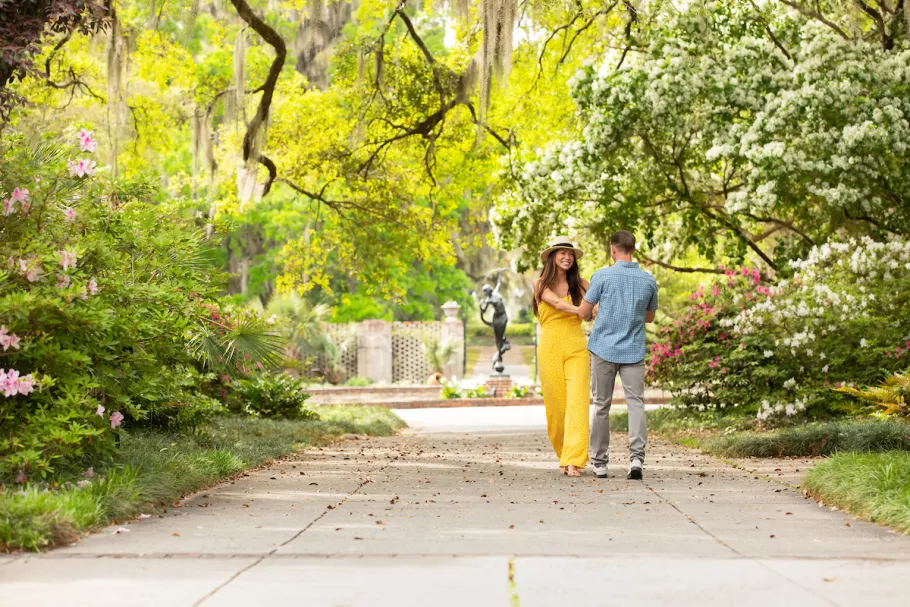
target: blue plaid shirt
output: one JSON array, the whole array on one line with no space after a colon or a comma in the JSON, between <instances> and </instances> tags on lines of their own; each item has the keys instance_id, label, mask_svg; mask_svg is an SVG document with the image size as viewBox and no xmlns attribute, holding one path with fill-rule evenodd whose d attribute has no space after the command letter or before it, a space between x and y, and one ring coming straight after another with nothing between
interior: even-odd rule
<instances>
[{"instance_id":1,"label":"blue plaid shirt","mask_svg":"<svg viewBox=\"0 0 910 607\"><path fill-rule=\"evenodd\" d=\"M641 362L646 355L645 336L645 311L657 311L658 303L657 285L653 276L640 268L636 262L616 261L614 265L600 269L591 277L590 286L584 299L593 304L599 304L598 315L588 342L588 350L602 359L614 363L629 364Z\"/></svg>"}]
</instances>

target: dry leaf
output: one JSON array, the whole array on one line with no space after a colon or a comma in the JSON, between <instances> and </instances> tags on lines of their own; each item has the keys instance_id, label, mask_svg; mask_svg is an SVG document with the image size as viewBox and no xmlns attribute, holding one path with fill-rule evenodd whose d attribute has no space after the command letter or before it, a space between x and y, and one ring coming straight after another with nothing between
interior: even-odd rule
<instances>
[{"instance_id":1,"label":"dry leaf","mask_svg":"<svg viewBox=\"0 0 910 607\"><path fill-rule=\"evenodd\" d=\"M180 535L180 534L175 532L175 533L172 534L172 536L177 537L181 536Z\"/></svg>"}]
</instances>

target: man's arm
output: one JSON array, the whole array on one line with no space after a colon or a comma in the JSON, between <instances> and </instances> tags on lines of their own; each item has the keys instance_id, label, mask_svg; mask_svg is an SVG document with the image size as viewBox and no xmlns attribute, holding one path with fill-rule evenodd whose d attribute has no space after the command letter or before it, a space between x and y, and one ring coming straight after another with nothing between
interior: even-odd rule
<instances>
[{"instance_id":1,"label":"man's arm","mask_svg":"<svg viewBox=\"0 0 910 607\"><path fill-rule=\"evenodd\" d=\"M653 323L655 318L656 312L658 308L658 290L656 282L653 285L653 289L651 297L646 308L645 321L647 323Z\"/></svg>"}]
</instances>

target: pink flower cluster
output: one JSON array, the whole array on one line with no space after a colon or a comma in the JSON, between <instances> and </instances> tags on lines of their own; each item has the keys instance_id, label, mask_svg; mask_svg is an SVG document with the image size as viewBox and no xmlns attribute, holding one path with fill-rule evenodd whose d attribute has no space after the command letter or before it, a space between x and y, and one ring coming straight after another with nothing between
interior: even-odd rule
<instances>
[{"instance_id":1,"label":"pink flower cluster","mask_svg":"<svg viewBox=\"0 0 910 607\"><path fill-rule=\"evenodd\" d=\"M761 281L761 272L757 269L750 269L747 267L743 267L740 271L741 275L748 278L751 277L754 284L758 285ZM730 277L736 276L737 272L730 270L725 271L725 276Z\"/></svg>"},{"instance_id":2,"label":"pink flower cluster","mask_svg":"<svg viewBox=\"0 0 910 607\"><path fill-rule=\"evenodd\" d=\"M897 359L910 352L910 341L907 341L903 348L901 345L895 346L894 350L886 352L885 356L889 358L893 357L893 358Z\"/></svg>"},{"instance_id":3,"label":"pink flower cluster","mask_svg":"<svg viewBox=\"0 0 910 607\"><path fill-rule=\"evenodd\" d=\"M97 147L97 141L93 137L93 132L83 128L79 131L78 136L80 143L80 149L83 151L92 153L96 151Z\"/></svg>"},{"instance_id":4,"label":"pink flower cluster","mask_svg":"<svg viewBox=\"0 0 910 607\"><path fill-rule=\"evenodd\" d=\"M72 160L68 162L67 167L69 171L70 177L81 177L94 175L95 173L96 162L91 160L80 159L78 160Z\"/></svg>"},{"instance_id":5,"label":"pink flower cluster","mask_svg":"<svg viewBox=\"0 0 910 607\"><path fill-rule=\"evenodd\" d=\"M64 272L71 268L75 268L77 264L77 255L74 249L70 249L66 250L60 250L56 252L61 259L60 263Z\"/></svg>"},{"instance_id":6,"label":"pink flower cluster","mask_svg":"<svg viewBox=\"0 0 910 607\"><path fill-rule=\"evenodd\" d=\"M2 346L3 351L7 351L11 346L14 349L19 349L20 339L18 335L9 333L7 327L4 325L0 327L0 346Z\"/></svg>"},{"instance_id":7,"label":"pink flower cluster","mask_svg":"<svg viewBox=\"0 0 910 607\"><path fill-rule=\"evenodd\" d=\"M0 389L5 397L11 397L19 394L26 395L32 392L34 388L34 380L32 374L26 376L20 377L19 372L12 368L7 371L0 369Z\"/></svg>"},{"instance_id":8,"label":"pink flower cluster","mask_svg":"<svg viewBox=\"0 0 910 607\"><path fill-rule=\"evenodd\" d=\"M3 214L6 216L10 215L16 211L16 202L20 203L22 207L22 210L26 211L30 208L29 195L28 189L16 187L13 191L9 199L4 202L4 207Z\"/></svg>"}]
</instances>

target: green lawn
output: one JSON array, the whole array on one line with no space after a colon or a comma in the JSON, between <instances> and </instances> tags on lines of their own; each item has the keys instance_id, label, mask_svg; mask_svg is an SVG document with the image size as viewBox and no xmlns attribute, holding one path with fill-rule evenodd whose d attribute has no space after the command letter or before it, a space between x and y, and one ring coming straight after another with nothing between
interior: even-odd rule
<instances>
[{"instance_id":1,"label":"green lawn","mask_svg":"<svg viewBox=\"0 0 910 607\"><path fill-rule=\"evenodd\" d=\"M380 436L392 434L405 425L398 417L385 408L353 407L319 407L320 421L288 421L228 417L193 434L174 434L146 431L125 434L114 466L95 470L95 476L80 487L70 484L53 489L32 485L20 491L9 489L0 494L0 551L35 550L71 543L84 533L101 526L169 506L187 494L218 483L238 473L299 449L328 442L346 433Z\"/></svg>"},{"instance_id":2,"label":"green lawn","mask_svg":"<svg viewBox=\"0 0 910 607\"><path fill-rule=\"evenodd\" d=\"M807 473L803 486L811 496L830 506L835 506L859 516L890 526L906 534L910 532L910 453L903 451L892 451L879 453L840 453L829 458Z\"/></svg>"},{"instance_id":3,"label":"green lawn","mask_svg":"<svg viewBox=\"0 0 910 607\"><path fill-rule=\"evenodd\" d=\"M717 437L704 441L701 447L707 452L724 457L776 457L799 456L823 456L843 452L877 452L895 450L910 450L910 425L901 422L870 420L831 422L802 425L765 433L751 432Z\"/></svg>"}]
</instances>

